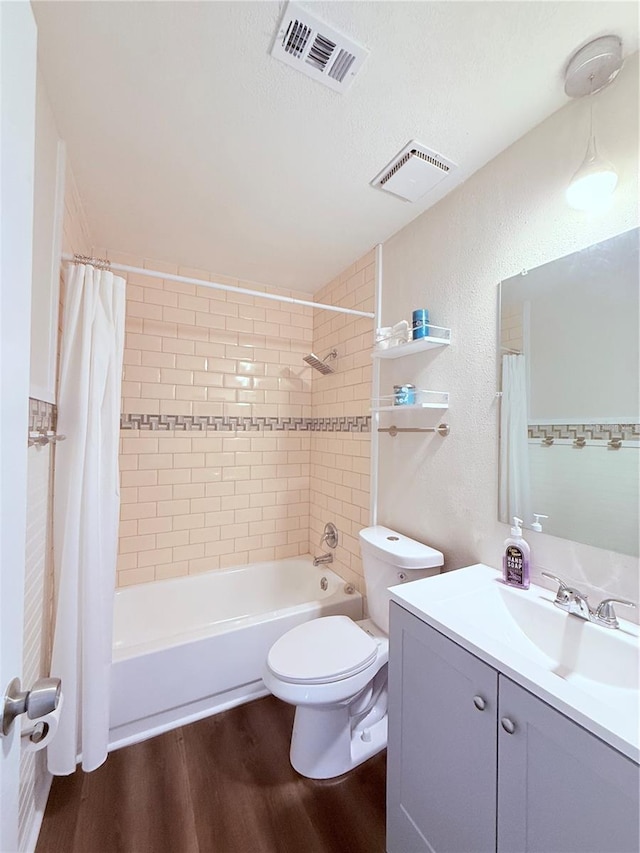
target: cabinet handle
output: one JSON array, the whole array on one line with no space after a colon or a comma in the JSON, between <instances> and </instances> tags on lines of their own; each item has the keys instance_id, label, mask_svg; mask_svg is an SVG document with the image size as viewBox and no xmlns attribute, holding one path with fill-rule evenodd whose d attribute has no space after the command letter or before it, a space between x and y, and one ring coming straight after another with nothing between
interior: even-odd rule
<instances>
[{"instance_id":1,"label":"cabinet handle","mask_svg":"<svg viewBox=\"0 0 640 853\"><path fill-rule=\"evenodd\" d=\"M483 711L486 706L486 702L482 696L478 695L473 697L473 702L475 706L479 711Z\"/></svg>"},{"instance_id":2,"label":"cabinet handle","mask_svg":"<svg viewBox=\"0 0 640 853\"><path fill-rule=\"evenodd\" d=\"M516 729L516 725L512 720L507 717L503 717L501 720L502 729L509 734L513 734Z\"/></svg>"}]
</instances>

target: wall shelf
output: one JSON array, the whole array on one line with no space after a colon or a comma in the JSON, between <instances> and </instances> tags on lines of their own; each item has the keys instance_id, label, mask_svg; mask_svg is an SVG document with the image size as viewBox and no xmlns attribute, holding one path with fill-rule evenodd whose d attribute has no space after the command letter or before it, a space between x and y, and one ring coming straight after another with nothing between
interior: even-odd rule
<instances>
[{"instance_id":1,"label":"wall shelf","mask_svg":"<svg viewBox=\"0 0 640 853\"><path fill-rule=\"evenodd\" d=\"M447 346L451 343L451 330L443 327L429 327L438 333L438 335L430 335L424 338L414 340L407 343L397 345L387 349L374 349L372 353L372 358L377 359L394 359L419 353L436 347Z\"/></svg>"},{"instance_id":2,"label":"wall shelf","mask_svg":"<svg viewBox=\"0 0 640 853\"><path fill-rule=\"evenodd\" d=\"M417 389L416 393L419 400L419 402L412 404L393 404L393 396L382 397L372 400L371 412L393 412L412 411L428 409L436 409L443 410L449 408L449 393L446 392Z\"/></svg>"},{"instance_id":3,"label":"wall shelf","mask_svg":"<svg viewBox=\"0 0 640 853\"><path fill-rule=\"evenodd\" d=\"M448 408L449 406L448 402L437 402L435 403L425 403L409 405L398 405L378 406L372 407L371 412L394 412L429 409L439 409L443 410Z\"/></svg>"}]
</instances>

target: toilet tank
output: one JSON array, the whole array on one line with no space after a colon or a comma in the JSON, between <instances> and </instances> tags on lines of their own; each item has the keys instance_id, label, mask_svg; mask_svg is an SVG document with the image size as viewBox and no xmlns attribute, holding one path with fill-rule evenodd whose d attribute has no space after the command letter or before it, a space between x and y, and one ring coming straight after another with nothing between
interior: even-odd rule
<instances>
[{"instance_id":1,"label":"toilet tank","mask_svg":"<svg viewBox=\"0 0 640 853\"><path fill-rule=\"evenodd\" d=\"M389 634L389 606L390 596L387 588L395 585L428 577L438 574L444 561L443 553L383 526L375 526L361 530L359 534L364 573L369 616L381 630Z\"/></svg>"}]
</instances>

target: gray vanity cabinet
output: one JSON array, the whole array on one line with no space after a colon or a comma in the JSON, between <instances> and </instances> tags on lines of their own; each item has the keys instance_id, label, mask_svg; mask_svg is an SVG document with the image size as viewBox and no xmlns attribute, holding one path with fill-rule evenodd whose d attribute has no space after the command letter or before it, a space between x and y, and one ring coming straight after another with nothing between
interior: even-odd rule
<instances>
[{"instance_id":1,"label":"gray vanity cabinet","mask_svg":"<svg viewBox=\"0 0 640 853\"><path fill-rule=\"evenodd\" d=\"M497 716L498 673L397 605L392 602L390 635L388 769L387 804L387 850L391 853L416 853L426 851L441 853L486 853L495 848Z\"/></svg>"},{"instance_id":2,"label":"gray vanity cabinet","mask_svg":"<svg viewBox=\"0 0 640 853\"><path fill-rule=\"evenodd\" d=\"M568 853L636 853L640 850L639 827L639 768L635 763L508 678L500 675L499 691L498 764L498 853L541 851ZM510 731L512 722L515 728L512 734L503 728L502 720Z\"/></svg>"},{"instance_id":3,"label":"gray vanity cabinet","mask_svg":"<svg viewBox=\"0 0 640 853\"><path fill-rule=\"evenodd\" d=\"M392 601L390 626L387 853L599 853L639 853L638 822L639 766L554 709Z\"/></svg>"}]
</instances>

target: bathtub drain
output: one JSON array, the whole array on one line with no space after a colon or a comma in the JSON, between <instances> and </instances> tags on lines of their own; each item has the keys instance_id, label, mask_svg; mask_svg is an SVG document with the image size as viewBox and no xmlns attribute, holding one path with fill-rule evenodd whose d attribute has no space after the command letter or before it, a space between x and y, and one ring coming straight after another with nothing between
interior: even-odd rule
<instances>
[{"instance_id":1,"label":"bathtub drain","mask_svg":"<svg viewBox=\"0 0 640 853\"><path fill-rule=\"evenodd\" d=\"M325 591L328 589L328 581L327 577L322 577L320 581L320 585L322 590Z\"/></svg>"}]
</instances>

